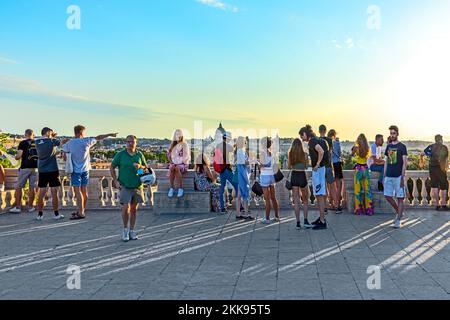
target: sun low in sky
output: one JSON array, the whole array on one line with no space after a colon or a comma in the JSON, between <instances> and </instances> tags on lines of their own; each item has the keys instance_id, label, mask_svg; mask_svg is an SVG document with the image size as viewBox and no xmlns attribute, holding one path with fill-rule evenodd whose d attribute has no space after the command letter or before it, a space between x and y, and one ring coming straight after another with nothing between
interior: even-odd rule
<instances>
[{"instance_id":1,"label":"sun low in sky","mask_svg":"<svg viewBox=\"0 0 450 320\"><path fill-rule=\"evenodd\" d=\"M446 0L425 1L387 0L374 1L356 0L329 1L273 0L70 0L1 0L0 8L0 129L6 132L21 133L29 127L38 131L44 126L50 126L61 134L71 134L73 125L80 124L87 126L91 134L116 131L123 136L132 133L142 137L171 137L174 128L184 128L194 135L194 124L201 122L203 131L195 133L197 137L207 134L221 122L228 129L252 130L256 132L278 130L281 137L297 137L299 128L308 122L316 128L322 123L337 130L341 138L354 140L359 133L364 132L372 139L377 133L387 134L390 124L398 124L402 139L431 139L437 132L450 139L450 96L447 91L450 80L450 2Z\"/></svg>"}]
</instances>

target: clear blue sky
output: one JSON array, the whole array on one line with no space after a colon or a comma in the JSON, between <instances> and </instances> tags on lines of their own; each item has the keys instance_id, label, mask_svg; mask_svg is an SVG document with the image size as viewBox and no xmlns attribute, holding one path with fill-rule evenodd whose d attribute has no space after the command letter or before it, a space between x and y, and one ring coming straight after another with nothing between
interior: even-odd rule
<instances>
[{"instance_id":1,"label":"clear blue sky","mask_svg":"<svg viewBox=\"0 0 450 320\"><path fill-rule=\"evenodd\" d=\"M400 124L404 138L430 138L438 131L450 138L447 122L450 115L450 101L445 84L449 83L450 4L447 0L422 1L390 0L377 1L355 0L338 1L262 0L73 0L1 0L0 5L0 108L2 113L0 130L19 133L29 127L38 130L43 126L53 126L59 133L69 134L74 124L85 124L93 135L108 131L117 131L122 135L134 133L140 136L169 137L174 128L181 127L193 132L194 120L203 121L203 130L215 128L220 120L229 129L279 129L282 136L295 136L300 126L308 122L315 126L323 123L338 130L343 138L353 139L361 131L371 136L378 132L387 133L386 127L393 123ZM67 7L75 3L81 10L81 30L70 30L66 27ZM373 3L381 9L381 30L369 30L367 8ZM418 128L428 110L434 110L438 115Z\"/></svg>"}]
</instances>

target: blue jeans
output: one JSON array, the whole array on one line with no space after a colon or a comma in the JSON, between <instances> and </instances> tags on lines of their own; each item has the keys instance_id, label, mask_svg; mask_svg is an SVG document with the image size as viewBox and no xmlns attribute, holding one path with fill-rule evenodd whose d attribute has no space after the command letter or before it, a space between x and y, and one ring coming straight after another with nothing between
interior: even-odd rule
<instances>
[{"instance_id":1,"label":"blue jeans","mask_svg":"<svg viewBox=\"0 0 450 320\"><path fill-rule=\"evenodd\" d=\"M233 179L233 173L231 170L227 169L225 171L220 174L220 191L219 195L220 207L221 210L224 210L225 208L224 194L226 185L226 181L228 181L232 184L234 189L236 193L238 189L238 185L232 181Z\"/></svg>"},{"instance_id":2,"label":"blue jeans","mask_svg":"<svg viewBox=\"0 0 450 320\"><path fill-rule=\"evenodd\" d=\"M384 173L384 165L377 165L373 164L375 165L371 165L370 170L373 172L379 172L380 174L379 179L379 183L383 183Z\"/></svg>"}]
</instances>

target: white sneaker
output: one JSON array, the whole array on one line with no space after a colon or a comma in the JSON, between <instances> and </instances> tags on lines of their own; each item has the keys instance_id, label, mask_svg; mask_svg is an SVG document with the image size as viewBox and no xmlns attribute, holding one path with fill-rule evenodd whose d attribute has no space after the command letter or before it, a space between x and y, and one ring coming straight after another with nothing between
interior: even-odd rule
<instances>
[{"instance_id":1,"label":"white sneaker","mask_svg":"<svg viewBox=\"0 0 450 320\"><path fill-rule=\"evenodd\" d=\"M38 221L42 221L43 219L43 215L41 216L42 215L37 215L36 220Z\"/></svg>"},{"instance_id":2,"label":"white sneaker","mask_svg":"<svg viewBox=\"0 0 450 320\"><path fill-rule=\"evenodd\" d=\"M64 215L60 214L58 215L53 217L54 220L59 220L64 219Z\"/></svg>"},{"instance_id":3,"label":"white sneaker","mask_svg":"<svg viewBox=\"0 0 450 320\"><path fill-rule=\"evenodd\" d=\"M172 188L170 188L168 193L168 197L171 198L174 196L174 189Z\"/></svg>"},{"instance_id":4,"label":"white sneaker","mask_svg":"<svg viewBox=\"0 0 450 320\"><path fill-rule=\"evenodd\" d=\"M396 217L394 224L394 228L396 229L400 229L401 227L401 220L397 218Z\"/></svg>"},{"instance_id":5,"label":"white sneaker","mask_svg":"<svg viewBox=\"0 0 450 320\"><path fill-rule=\"evenodd\" d=\"M266 219L262 219L261 223L264 224L268 225L269 223L270 225L270 220Z\"/></svg>"},{"instance_id":6,"label":"white sneaker","mask_svg":"<svg viewBox=\"0 0 450 320\"><path fill-rule=\"evenodd\" d=\"M28 213L32 213L36 211L37 210L33 207L28 209Z\"/></svg>"},{"instance_id":7,"label":"white sneaker","mask_svg":"<svg viewBox=\"0 0 450 320\"><path fill-rule=\"evenodd\" d=\"M128 229L123 229L122 235L122 239L124 242L128 242L130 239L129 233Z\"/></svg>"},{"instance_id":8,"label":"white sneaker","mask_svg":"<svg viewBox=\"0 0 450 320\"><path fill-rule=\"evenodd\" d=\"M184 193L184 191L181 187L178 191L177 197L179 198L183 197Z\"/></svg>"},{"instance_id":9,"label":"white sneaker","mask_svg":"<svg viewBox=\"0 0 450 320\"><path fill-rule=\"evenodd\" d=\"M136 232L134 230L130 230L129 233L129 240L137 240L139 239Z\"/></svg>"},{"instance_id":10,"label":"white sneaker","mask_svg":"<svg viewBox=\"0 0 450 320\"><path fill-rule=\"evenodd\" d=\"M5 187L4 184L0 184L0 192L4 192L5 191Z\"/></svg>"},{"instance_id":11,"label":"white sneaker","mask_svg":"<svg viewBox=\"0 0 450 320\"><path fill-rule=\"evenodd\" d=\"M21 209L16 207L14 207L9 210L10 213L19 214L21 213Z\"/></svg>"}]
</instances>

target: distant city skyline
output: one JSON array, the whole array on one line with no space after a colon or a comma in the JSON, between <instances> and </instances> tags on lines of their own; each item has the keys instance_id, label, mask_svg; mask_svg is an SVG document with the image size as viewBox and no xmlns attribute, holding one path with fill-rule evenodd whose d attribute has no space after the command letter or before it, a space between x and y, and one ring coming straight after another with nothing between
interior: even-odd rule
<instances>
[{"instance_id":1,"label":"distant city skyline","mask_svg":"<svg viewBox=\"0 0 450 320\"><path fill-rule=\"evenodd\" d=\"M114 131L121 136L132 134L142 137L171 138L174 128L183 128L194 134L195 121L201 121L204 131L215 129L220 121L229 130L278 130L281 137L296 137L300 128L309 122L317 132L320 124L335 129L343 140L354 140L361 131L371 140L378 132L387 136L389 125L399 125L401 140L432 140L435 134L441 134L450 141L450 96L447 91L450 80L450 2L446 0L425 1L421 0L365 0L331 1L189 0L146 1L102 0L53 1L49 0L1 0L0 5L0 130L21 134L27 127L39 132L42 127L49 126L62 135L72 135L73 126L80 123L86 126L90 135ZM70 25L76 17L80 23ZM80 10L78 15L71 5Z\"/></svg>"}]
</instances>

